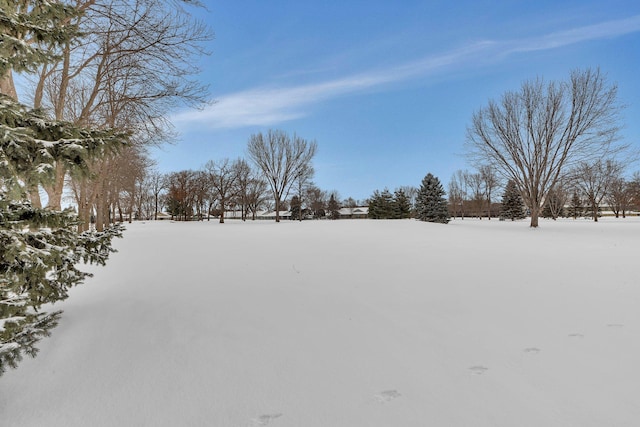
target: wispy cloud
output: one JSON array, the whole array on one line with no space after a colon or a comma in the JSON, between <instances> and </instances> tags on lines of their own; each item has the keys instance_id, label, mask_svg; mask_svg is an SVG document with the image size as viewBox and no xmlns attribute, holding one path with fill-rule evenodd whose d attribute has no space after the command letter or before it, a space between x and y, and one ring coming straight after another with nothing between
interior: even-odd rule
<instances>
[{"instance_id":1,"label":"wispy cloud","mask_svg":"<svg viewBox=\"0 0 640 427\"><path fill-rule=\"evenodd\" d=\"M251 126L270 126L307 116L312 105L342 96L378 89L385 85L437 74L475 64L479 61L498 61L510 55L527 52L555 49L583 42L602 39L613 38L640 31L640 14L632 17L552 33L540 36L517 40L477 42L456 50L387 68L380 69L322 82L288 87L259 87L225 95L219 97L216 103L201 111L181 113L173 118L176 124L198 124L213 129L236 128Z\"/></svg>"}]
</instances>

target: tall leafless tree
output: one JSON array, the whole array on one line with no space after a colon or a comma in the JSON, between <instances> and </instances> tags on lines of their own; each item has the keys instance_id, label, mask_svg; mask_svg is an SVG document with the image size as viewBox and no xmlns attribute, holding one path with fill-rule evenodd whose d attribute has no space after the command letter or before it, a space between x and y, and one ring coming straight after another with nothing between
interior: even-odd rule
<instances>
[{"instance_id":1,"label":"tall leafless tree","mask_svg":"<svg viewBox=\"0 0 640 427\"><path fill-rule=\"evenodd\" d=\"M266 135L259 133L251 136L248 145L248 156L262 172L271 189L274 200L276 215L275 221L280 223L280 209L296 179L305 168L309 167L317 149L317 142L309 141L296 135L292 137L280 130L269 130Z\"/></svg>"},{"instance_id":2,"label":"tall leafless tree","mask_svg":"<svg viewBox=\"0 0 640 427\"><path fill-rule=\"evenodd\" d=\"M256 220L257 213L264 205L268 198L268 184L262 177L257 174L253 174L248 181L246 195L247 211L252 213L252 220Z\"/></svg>"},{"instance_id":3,"label":"tall leafless tree","mask_svg":"<svg viewBox=\"0 0 640 427\"><path fill-rule=\"evenodd\" d=\"M219 222L224 223L225 212L229 203L237 194L237 174L238 168L236 164L228 159L224 159L217 162L209 160L205 165L205 170L208 176L208 180L216 195L220 211Z\"/></svg>"},{"instance_id":4,"label":"tall leafless tree","mask_svg":"<svg viewBox=\"0 0 640 427\"><path fill-rule=\"evenodd\" d=\"M617 100L617 86L609 84L599 70L586 69L572 72L568 81L546 83L541 79L523 83L519 92L505 92L500 102L490 101L488 105L474 114L468 132L468 152L473 161L490 164L507 179L513 179L522 191L523 198L531 212L530 227L538 227L538 219L549 191L568 170L581 163L590 163L604 153L610 152L618 135L618 120L621 107Z\"/></svg>"},{"instance_id":5,"label":"tall leafless tree","mask_svg":"<svg viewBox=\"0 0 640 427\"><path fill-rule=\"evenodd\" d=\"M632 186L623 177L619 176L612 179L609 188L608 194L605 196L605 200L613 212L616 218L620 217L621 214L624 219L628 211L632 205L633 201L632 192Z\"/></svg>"},{"instance_id":6,"label":"tall leafless tree","mask_svg":"<svg viewBox=\"0 0 640 427\"><path fill-rule=\"evenodd\" d=\"M464 181L470 193L472 208L474 215L481 219L484 205L485 203L485 192L483 178L480 172L464 172Z\"/></svg>"},{"instance_id":7,"label":"tall leafless tree","mask_svg":"<svg viewBox=\"0 0 640 427\"><path fill-rule=\"evenodd\" d=\"M191 220L194 214L195 196L195 180L197 173L192 170L184 170L167 175L167 188L166 202L167 208L172 217L178 220Z\"/></svg>"},{"instance_id":8,"label":"tall leafless tree","mask_svg":"<svg viewBox=\"0 0 640 427\"><path fill-rule=\"evenodd\" d=\"M313 185L312 179L315 173L315 171L312 165L309 164L302 168L301 168L294 180L294 184L298 201L300 211L298 217L299 221L303 221L303 205L307 202L306 197L306 191L309 187Z\"/></svg>"},{"instance_id":9,"label":"tall leafless tree","mask_svg":"<svg viewBox=\"0 0 640 427\"><path fill-rule=\"evenodd\" d=\"M487 216L490 221L492 214L492 200L494 191L499 187L500 183L499 179L495 170L491 165L481 165L479 168L479 172L483 187L484 195L486 199L487 211Z\"/></svg>"},{"instance_id":10,"label":"tall leafless tree","mask_svg":"<svg viewBox=\"0 0 640 427\"><path fill-rule=\"evenodd\" d=\"M236 205L240 206L241 210L241 219L245 222L249 210L248 195L250 183L253 173L252 169L246 160L240 158L233 162L234 173L236 178L236 192L235 190Z\"/></svg>"},{"instance_id":11,"label":"tall leafless tree","mask_svg":"<svg viewBox=\"0 0 640 427\"><path fill-rule=\"evenodd\" d=\"M328 198L328 196L325 191L323 191L318 187L312 184L307 190L307 198L309 206L313 214L314 218L318 219L325 216Z\"/></svg>"},{"instance_id":12,"label":"tall leafless tree","mask_svg":"<svg viewBox=\"0 0 640 427\"><path fill-rule=\"evenodd\" d=\"M167 183L166 176L156 170L151 170L147 175L145 182L146 190L150 195L153 202L153 211L152 215L154 220L158 220L157 216L159 211L160 205L161 194L165 191L167 187Z\"/></svg>"}]
</instances>

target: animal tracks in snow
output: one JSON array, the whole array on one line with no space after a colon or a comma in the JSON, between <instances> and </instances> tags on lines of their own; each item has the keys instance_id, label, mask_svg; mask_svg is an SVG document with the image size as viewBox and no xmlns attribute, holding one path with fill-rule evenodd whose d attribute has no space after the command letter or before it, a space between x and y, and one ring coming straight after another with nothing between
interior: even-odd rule
<instances>
[{"instance_id":1,"label":"animal tracks in snow","mask_svg":"<svg viewBox=\"0 0 640 427\"><path fill-rule=\"evenodd\" d=\"M476 365L468 368L470 370L472 374L477 375L483 375L488 369L489 368L480 365Z\"/></svg>"},{"instance_id":2,"label":"animal tracks in snow","mask_svg":"<svg viewBox=\"0 0 640 427\"><path fill-rule=\"evenodd\" d=\"M402 396L397 390L386 390L381 392L374 395L374 397L378 402L382 403L386 403L399 397Z\"/></svg>"},{"instance_id":3,"label":"animal tracks in snow","mask_svg":"<svg viewBox=\"0 0 640 427\"><path fill-rule=\"evenodd\" d=\"M280 413L275 413L277 414L265 414L251 420L251 427L256 427L267 426L273 420L282 416L284 414Z\"/></svg>"}]
</instances>

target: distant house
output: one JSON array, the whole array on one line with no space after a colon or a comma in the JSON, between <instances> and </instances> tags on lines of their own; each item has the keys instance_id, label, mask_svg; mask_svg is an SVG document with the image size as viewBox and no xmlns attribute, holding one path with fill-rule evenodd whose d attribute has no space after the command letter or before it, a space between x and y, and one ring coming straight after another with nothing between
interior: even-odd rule
<instances>
[{"instance_id":1,"label":"distant house","mask_svg":"<svg viewBox=\"0 0 640 427\"><path fill-rule=\"evenodd\" d=\"M271 211L267 212L262 212L256 215L256 219L258 219L275 220L276 216L276 211ZM279 211L279 215L280 219L289 220L290 220L292 215L290 211Z\"/></svg>"},{"instance_id":2,"label":"distant house","mask_svg":"<svg viewBox=\"0 0 640 427\"><path fill-rule=\"evenodd\" d=\"M344 207L339 210L340 219L361 219L368 218L368 213L369 207L354 207L352 208L348 207Z\"/></svg>"}]
</instances>

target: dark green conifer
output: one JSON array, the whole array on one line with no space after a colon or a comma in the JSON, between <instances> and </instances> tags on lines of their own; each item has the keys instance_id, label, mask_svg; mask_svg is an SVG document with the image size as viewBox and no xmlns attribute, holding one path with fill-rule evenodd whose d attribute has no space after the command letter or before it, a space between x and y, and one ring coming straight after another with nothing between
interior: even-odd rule
<instances>
[{"instance_id":1,"label":"dark green conifer","mask_svg":"<svg viewBox=\"0 0 640 427\"><path fill-rule=\"evenodd\" d=\"M340 207L338 202L333 194L332 193L328 202L327 207L329 214L330 218L335 220L340 218Z\"/></svg>"},{"instance_id":2,"label":"dark green conifer","mask_svg":"<svg viewBox=\"0 0 640 427\"><path fill-rule=\"evenodd\" d=\"M567 210L567 215L575 219L584 215L585 211L582 200L578 192L574 190L572 197Z\"/></svg>"},{"instance_id":3,"label":"dark green conifer","mask_svg":"<svg viewBox=\"0 0 640 427\"><path fill-rule=\"evenodd\" d=\"M424 178L416 198L416 218L422 221L434 222L447 224L449 222L450 216L448 210L448 204L444 196L446 194L438 178L429 173Z\"/></svg>"},{"instance_id":4,"label":"dark green conifer","mask_svg":"<svg viewBox=\"0 0 640 427\"><path fill-rule=\"evenodd\" d=\"M0 0L0 93L0 148L0 375L9 367L15 367L24 354L34 356L37 352L35 345L39 339L49 335L61 315L60 311L49 312L41 311L41 306L65 299L69 288L82 282L89 275L75 268L80 262L104 264L111 250L112 237L121 235L121 228L116 226L99 233L95 232L77 233L78 219L71 210L59 211L34 208L27 200L27 193L51 177L54 160L63 159L77 166L77 173L88 169L87 162L124 143L129 136L114 131L81 128L69 123L51 120L40 111L29 109L15 100L12 77L12 71L33 71L37 65L47 62L55 56L55 47L68 42L75 31L69 24L77 14L76 10L59 2L40 0L12 1Z\"/></svg>"},{"instance_id":5,"label":"dark green conifer","mask_svg":"<svg viewBox=\"0 0 640 427\"><path fill-rule=\"evenodd\" d=\"M517 219L522 219L526 217L525 212L525 208L523 200L519 190L516 184L513 180L509 180L505 189L502 200L502 205L500 217L504 219L510 219L513 221Z\"/></svg>"},{"instance_id":6,"label":"dark green conifer","mask_svg":"<svg viewBox=\"0 0 640 427\"><path fill-rule=\"evenodd\" d=\"M403 219L410 218L412 209L411 204L409 199L405 193L402 189L399 189L394 192L393 209L393 218L399 219Z\"/></svg>"}]
</instances>

